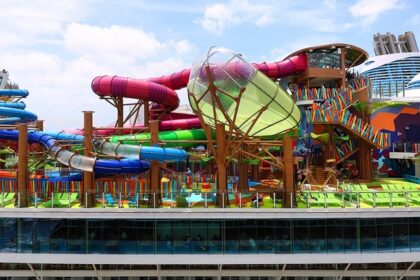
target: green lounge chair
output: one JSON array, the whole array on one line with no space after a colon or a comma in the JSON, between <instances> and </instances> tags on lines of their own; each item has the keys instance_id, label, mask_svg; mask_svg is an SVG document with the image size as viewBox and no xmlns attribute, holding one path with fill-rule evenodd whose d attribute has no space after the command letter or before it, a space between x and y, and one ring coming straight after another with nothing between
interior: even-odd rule
<instances>
[{"instance_id":1,"label":"green lounge chair","mask_svg":"<svg viewBox=\"0 0 420 280\"><path fill-rule=\"evenodd\" d=\"M61 197L58 202L59 206L69 206L77 200L78 194L79 193L69 193L65 192L67 193L63 193Z\"/></svg>"},{"instance_id":2,"label":"green lounge chair","mask_svg":"<svg viewBox=\"0 0 420 280\"><path fill-rule=\"evenodd\" d=\"M382 200L384 205L385 203L386 202L389 206L391 203L391 198L392 200L392 205L403 205L405 204L405 200L404 198L400 198L395 192L395 194L386 191L384 192L377 192L377 198L379 198L382 205Z\"/></svg>"},{"instance_id":3,"label":"green lounge chair","mask_svg":"<svg viewBox=\"0 0 420 280\"><path fill-rule=\"evenodd\" d=\"M347 184L347 188L343 189L346 193L346 199L351 200L353 202L357 200L357 195L358 189L357 191L357 186L353 184L349 184L348 186Z\"/></svg>"},{"instance_id":4,"label":"green lounge chair","mask_svg":"<svg viewBox=\"0 0 420 280\"><path fill-rule=\"evenodd\" d=\"M338 199L335 194L336 193L327 192L326 194L327 206L330 207L330 206L335 207L341 207L343 206L343 202L342 199Z\"/></svg>"},{"instance_id":5,"label":"green lounge chair","mask_svg":"<svg viewBox=\"0 0 420 280\"><path fill-rule=\"evenodd\" d=\"M302 191L302 195L301 197L307 207L319 207L324 205L324 202L323 197L321 201L320 193L318 193L307 191Z\"/></svg>"},{"instance_id":6,"label":"green lounge chair","mask_svg":"<svg viewBox=\"0 0 420 280\"><path fill-rule=\"evenodd\" d=\"M326 199L324 195L324 193L316 192L312 192L311 195L312 198L310 202L311 206L318 207L324 207L326 204Z\"/></svg>"},{"instance_id":7,"label":"green lounge chair","mask_svg":"<svg viewBox=\"0 0 420 280\"><path fill-rule=\"evenodd\" d=\"M61 193L53 193L53 195L52 199L49 200L44 203L44 207L46 208L55 207L59 207L63 206L60 200L63 194Z\"/></svg>"},{"instance_id":8,"label":"green lounge chair","mask_svg":"<svg viewBox=\"0 0 420 280\"><path fill-rule=\"evenodd\" d=\"M388 185L386 184L382 184L380 185L383 190L385 191L389 191L390 190Z\"/></svg>"},{"instance_id":9,"label":"green lounge chair","mask_svg":"<svg viewBox=\"0 0 420 280\"><path fill-rule=\"evenodd\" d=\"M2 203L3 203L4 206L11 204L13 201L14 203L15 193L16 192L8 192L10 193L5 193L3 199Z\"/></svg>"},{"instance_id":10,"label":"green lounge chair","mask_svg":"<svg viewBox=\"0 0 420 280\"><path fill-rule=\"evenodd\" d=\"M408 196L407 197L409 201L410 202L417 205L420 205L420 197L414 195L414 193L410 192L408 192Z\"/></svg>"}]
</instances>

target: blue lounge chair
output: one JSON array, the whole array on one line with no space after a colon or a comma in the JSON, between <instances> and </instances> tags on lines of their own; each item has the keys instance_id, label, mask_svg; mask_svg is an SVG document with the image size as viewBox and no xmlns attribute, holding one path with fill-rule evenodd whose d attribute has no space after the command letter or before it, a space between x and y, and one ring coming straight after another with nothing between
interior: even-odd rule
<instances>
[{"instance_id":1,"label":"blue lounge chair","mask_svg":"<svg viewBox=\"0 0 420 280\"><path fill-rule=\"evenodd\" d=\"M114 207L116 203L114 199L111 194L105 194L106 206L113 207Z\"/></svg>"},{"instance_id":2,"label":"blue lounge chair","mask_svg":"<svg viewBox=\"0 0 420 280\"><path fill-rule=\"evenodd\" d=\"M129 202L129 207L138 207L139 203L139 195L137 192L136 196L130 199L129 198L128 204Z\"/></svg>"}]
</instances>

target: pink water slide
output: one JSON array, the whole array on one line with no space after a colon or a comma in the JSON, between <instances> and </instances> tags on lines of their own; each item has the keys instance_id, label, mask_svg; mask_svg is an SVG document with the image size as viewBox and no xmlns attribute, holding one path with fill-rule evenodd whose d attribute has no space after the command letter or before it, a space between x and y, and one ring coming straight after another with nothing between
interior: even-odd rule
<instances>
[{"instance_id":1,"label":"pink water slide","mask_svg":"<svg viewBox=\"0 0 420 280\"><path fill-rule=\"evenodd\" d=\"M191 69L186 69L169 75L146 79L134 79L125 77L113 76L99 76L93 79L91 86L93 91L99 96L123 97L143 100L147 100L159 106L160 109L170 112L178 108L180 100L175 90L186 87L189 80ZM286 77L306 70L307 64L307 58L306 54L301 54L282 61L269 63L253 63L253 66L272 79ZM161 121L159 128L162 131L181 129L187 129L200 128L201 124L197 117L193 116L191 118L177 119L169 119ZM112 128L105 128L98 132L101 134L110 134L116 131ZM144 129L144 126L137 126L133 129L138 130ZM124 133L129 133L133 128L128 128Z\"/></svg>"}]
</instances>

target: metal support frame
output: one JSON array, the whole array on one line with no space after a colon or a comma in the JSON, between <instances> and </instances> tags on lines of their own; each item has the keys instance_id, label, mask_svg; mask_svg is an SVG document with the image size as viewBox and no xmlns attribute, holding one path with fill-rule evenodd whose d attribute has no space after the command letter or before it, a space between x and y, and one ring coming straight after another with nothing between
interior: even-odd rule
<instances>
[{"instance_id":1,"label":"metal support frame","mask_svg":"<svg viewBox=\"0 0 420 280\"><path fill-rule=\"evenodd\" d=\"M346 272L347 272L351 265L351 263L348 263L347 265L340 276L337 280L342 280L342 279L344 276Z\"/></svg>"},{"instance_id":2,"label":"metal support frame","mask_svg":"<svg viewBox=\"0 0 420 280\"><path fill-rule=\"evenodd\" d=\"M98 279L98 280L102 280L102 278L100 274L95 265L96 264L92 264L92 266L95 272Z\"/></svg>"},{"instance_id":3,"label":"metal support frame","mask_svg":"<svg viewBox=\"0 0 420 280\"><path fill-rule=\"evenodd\" d=\"M416 262L413 262L407 269L407 271L406 269L402 275L398 277L398 280L402 280L409 271L415 266Z\"/></svg>"},{"instance_id":4,"label":"metal support frame","mask_svg":"<svg viewBox=\"0 0 420 280\"><path fill-rule=\"evenodd\" d=\"M35 278L38 280L41 280L41 278L37 273L36 271L30 263L27 263L28 266L33 273Z\"/></svg>"}]
</instances>

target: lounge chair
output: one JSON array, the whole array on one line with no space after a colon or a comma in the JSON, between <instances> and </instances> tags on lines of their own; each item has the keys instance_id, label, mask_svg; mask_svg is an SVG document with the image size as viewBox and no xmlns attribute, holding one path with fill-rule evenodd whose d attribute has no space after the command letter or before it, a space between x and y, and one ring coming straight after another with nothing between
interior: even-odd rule
<instances>
[{"instance_id":1,"label":"lounge chair","mask_svg":"<svg viewBox=\"0 0 420 280\"><path fill-rule=\"evenodd\" d=\"M138 207L139 205L139 195L137 192L136 196L130 199L129 198L128 204L129 202L129 207Z\"/></svg>"},{"instance_id":2,"label":"lounge chair","mask_svg":"<svg viewBox=\"0 0 420 280\"><path fill-rule=\"evenodd\" d=\"M332 206L341 207L343 206L343 203L342 199L337 198L335 194L336 193L327 192L326 195L327 205L328 207Z\"/></svg>"},{"instance_id":3,"label":"lounge chair","mask_svg":"<svg viewBox=\"0 0 420 280\"><path fill-rule=\"evenodd\" d=\"M318 205L318 201L312 197L312 193L309 191L302 191L302 193L301 197L303 201L308 208L311 207L315 206L316 208Z\"/></svg>"},{"instance_id":4,"label":"lounge chair","mask_svg":"<svg viewBox=\"0 0 420 280\"><path fill-rule=\"evenodd\" d=\"M45 208L58 207L59 207L63 206L61 202L60 201L62 194L63 193L53 193L53 198L48 200L43 204Z\"/></svg>"},{"instance_id":5,"label":"lounge chair","mask_svg":"<svg viewBox=\"0 0 420 280\"><path fill-rule=\"evenodd\" d=\"M327 202L324 193L320 192L311 192L310 195L311 198L309 202L311 207L325 207Z\"/></svg>"},{"instance_id":6,"label":"lounge chair","mask_svg":"<svg viewBox=\"0 0 420 280\"><path fill-rule=\"evenodd\" d=\"M60 205L61 206L69 206L74 202L76 201L78 197L78 193L69 193L65 192L67 193L63 193L61 197L58 202Z\"/></svg>"},{"instance_id":7,"label":"lounge chair","mask_svg":"<svg viewBox=\"0 0 420 280\"><path fill-rule=\"evenodd\" d=\"M5 193L3 197L2 204L4 205L8 205L12 203L13 201L14 203L15 193L16 192L8 192L10 193Z\"/></svg>"},{"instance_id":8,"label":"lounge chair","mask_svg":"<svg viewBox=\"0 0 420 280\"><path fill-rule=\"evenodd\" d=\"M377 192L377 197L387 202L387 204L391 204L391 200L392 200L392 204L401 205L405 204L405 199L400 197L399 197L397 193L388 192L384 191L386 192Z\"/></svg>"},{"instance_id":9,"label":"lounge chair","mask_svg":"<svg viewBox=\"0 0 420 280\"><path fill-rule=\"evenodd\" d=\"M114 199L111 194L107 193L109 194L105 194L106 206L113 207L114 207L116 203Z\"/></svg>"},{"instance_id":10,"label":"lounge chair","mask_svg":"<svg viewBox=\"0 0 420 280\"><path fill-rule=\"evenodd\" d=\"M359 184L361 185L357 185L357 190L359 193L359 197L361 202L365 203L372 206L376 205L389 204L389 201L378 197L376 192L371 191L366 184Z\"/></svg>"},{"instance_id":11,"label":"lounge chair","mask_svg":"<svg viewBox=\"0 0 420 280\"><path fill-rule=\"evenodd\" d=\"M420 196L419 198L418 194L412 192L408 192L408 194L407 198L409 201L410 202L417 205L420 205Z\"/></svg>"}]
</instances>

